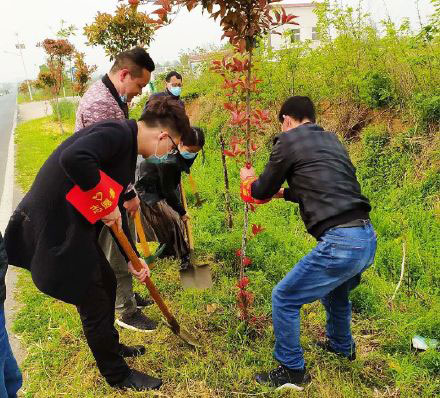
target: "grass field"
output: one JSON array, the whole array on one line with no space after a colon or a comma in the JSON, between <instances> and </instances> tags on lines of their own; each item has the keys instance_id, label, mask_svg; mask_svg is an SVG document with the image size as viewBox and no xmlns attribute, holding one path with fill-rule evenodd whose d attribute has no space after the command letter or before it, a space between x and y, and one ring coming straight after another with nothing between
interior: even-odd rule
<instances>
[{"instance_id":1,"label":"grass field","mask_svg":"<svg viewBox=\"0 0 440 398\"><path fill-rule=\"evenodd\" d=\"M163 378L164 384L160 391L151 393L119 392L107 386L97 370L92 356L85 342L78 316L74 307L49 298L35 288L27 272L20 273L17 298L23 305L15 321L14 330L21 338L29 354L23 365L25 375L24 394L26 398L41 398L168 397L172 398L205 397L219 398L261 396L274 397L341 398L431 398L440 397L440 353L432 350L424 353L413 352L410 347L411 337L417 333L429 337L440 337L440 299L433 286L431 291L425 285L437 283L438 271L436 267L440 223L424 198L419 204L414 195L421 189L419 184L398 188L388 186L380 194L374 195L377 184L367 190L372 195L375 209L372 216L379 238L379 249L375 265L366 272L363 283L353 294L354 317L353 330L358 349L358 360L350 362L320 350L314 343L324 338L325 313L319 303L304 306L302 314L302 341L307 364L314 380L304 392L276 393L255 383L253 379L254 372L276 366L271 354L274 340L270 317L272 287L314 244L313 239L306 235L295 206L279 201L260 207L252 217L252 222L263 224L266 230L251 241L249 251L254 263L249 269L250 289L255 295L254 312L268 319L256 333L249 334L237 317L235 256L234 251L240 244L240 228L229 232L224 225L221 164L213 127L205 124L209 131L206 164L197 162L193 174L198 182L202 197L208 200L201 209L191 208L195 229L196 247L200 255L211 262L215 287L207 291L185 290L180 287L176 262L160 261L153 272L153 278L177 318L204 343L204 350L193 350L184 345L162 324L155 334L147 335L120 330L121 340L126 344L146 344L146 355L128 362L135 368ZM16 132L17 154L17 179L24 191L28 190L35 175L46 158L63 139L52 119L46 118L20 124ZM404 284L394 302L390 303L400 270L402 235L408 241L409 263L416 272L429 264L430 270L419 285ZM233 190L234 223L240 225L242 214L237 192L238 167L230 167ZM379 164L358 166L367 187L369 181L367 171L374 167L389 167L383 164ZM155 306L145 312L160 322L160 313ZM261 169L267 153L257 159L257 170ZM404 207L400 200L411 191L413 196L406 196L409 203ZM144 287L137 285L136 290L144 292ZM190 206L194 201L193 195L189 194ZM359 152L353 152L353 156L361 157Z\"/></svg>"}]
</instances>

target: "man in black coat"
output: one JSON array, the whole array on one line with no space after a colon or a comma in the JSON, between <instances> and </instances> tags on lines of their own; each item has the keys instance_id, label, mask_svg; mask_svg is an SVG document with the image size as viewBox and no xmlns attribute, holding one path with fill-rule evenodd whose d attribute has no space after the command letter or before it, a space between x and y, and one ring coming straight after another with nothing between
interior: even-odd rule
<instances>
[{"instance_id":1,"label":"man in black coat","mask_svg":"<svg viewBox=\"0 0 440 398\"><path fill-rule=\"evenodd\" d=\"M116 279L98 243L97 237L104 225L121 224L127 236L130 237L123 207L124 195L128 188L134 181L137 155L150 156L165 156L178 145L181 136L190 132L189 120L177 102L167 98L162 98L152 102L139 121L129 120L100 122L77 132L61 144L46 161L37 175L31 188L12 216L5 234L6 248L10 263L30 270L35 284L43 292L53 297L77 306L87 340L101 373L112 386L142 390L158 388L163 381L129 368L123 358L143 354L145 350L144 346L128 347L120 344L118 333L114 326ZM149 272L148 266L142 260L144 268L141 272L136 272L127 258L128 268L140 281L144 281Z\"/></svg>"},{"instance_id":2,"label":"man in black coat","mask_svg":"<svg viewBox=\"0 0 440 398\"><path fill-rule=\"evenodd\" d=\"M150 101L155 98L162 97L170 97L178 101L181 106L184 107L184 103L180 98L183 85L183 79L181 74L175 71L171 71L166 75L165 80L166 87L164 91L152 94L146 103L144 109L145 109Z\"/></svg>"}]
</instances>

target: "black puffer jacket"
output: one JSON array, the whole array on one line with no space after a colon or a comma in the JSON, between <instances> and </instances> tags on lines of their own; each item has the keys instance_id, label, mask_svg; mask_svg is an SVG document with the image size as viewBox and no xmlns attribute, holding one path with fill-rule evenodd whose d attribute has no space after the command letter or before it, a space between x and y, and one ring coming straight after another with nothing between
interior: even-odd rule
<instances>
[{"instance_id":1,"label":"black puffer jacket","mask_svg":"<svg viewBox=\"0 0 440 398\"><path fill-rule=\"evenodd\" d=\"M180 154L176 155L169 155L166 163L158 164L154 164L150 163L145 160L139 165L139 178L136 184L136 189L141 200L151 206L163 199L181 216L186 213L181 201L179 187L182 172L189 174L190 168L196 159L184 159Z\"/></svg>"},{"instance_id":2,"label":"black puffer jacket","mask_svg":"<svg viewBox=\"0 0 440 398\"><path fill-rule=\"evenodd\" d=\"M6 291L5 278L8 267L8 263L6 251L5 250L3 238L0 231L0 305L3 305L4 302L6 297Z\"/></svg>"}]
</instances>

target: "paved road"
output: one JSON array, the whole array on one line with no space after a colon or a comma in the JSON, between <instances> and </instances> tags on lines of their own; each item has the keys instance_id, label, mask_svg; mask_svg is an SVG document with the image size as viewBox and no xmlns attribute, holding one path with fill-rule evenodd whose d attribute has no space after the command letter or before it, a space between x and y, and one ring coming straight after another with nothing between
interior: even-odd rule
<instances>
[{"instance_id":1,"label":"paved road","mask_svg":"<svg viewBox=\"0 0 440 398\"><path fill-rule=\"evenodd\" d=\"M3 192L6 167L9 142L11 137L11 133L13 125L15 112L16 108L16 93L12 93L0 97L0 199Z\"/></svg>"},{"instance_id":2,"label":"paved road","mask_svg":"<svg viewBox=\"0 0 440 398\"><path fill-rule=\"evenodd\" d=\"M12 211L16 206L21 197L21 195L14 185L14 146L12 132L15 120L16 104L16 92L5 96L0 96L0 228L3 233ZM16 358L19 363L23 360L26 354L18 339L11 331L11 326L17 306L14 296L17 277L17 269L14 267L9 267L6 277L7 297L4 305L6 318L6 327L9 333L11 346Z\"/></svg>"}]
</instances>

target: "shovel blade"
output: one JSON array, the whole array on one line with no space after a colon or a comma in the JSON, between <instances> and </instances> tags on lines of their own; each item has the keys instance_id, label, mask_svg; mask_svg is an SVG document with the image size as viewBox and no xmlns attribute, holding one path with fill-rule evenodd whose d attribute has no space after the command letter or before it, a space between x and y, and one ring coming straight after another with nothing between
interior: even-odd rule
<instances>
[{"instance_id":1,"label":"shovel blade","mask_svg":"<svg viewBox=\"0 0 440 398\"><path fill-rule=\"evenodd\" d=\"M203 290L213 287L211 271L209 265L204 265L202 266L197 266L191 267L184 271L180 271L180 275L181 283L184 289L194 288Z\"/></svg>"},{"instance_id":2,"label":"shovel blade","mask_svg":"<svg viewBox=\"0 0 440 398\"><path fill-rule=\"evenodd\" d=\"M172 326L164 317L163 320L166 326L178 337L183 341L189 345L195 348L203 348L202 343L201 345L200 339L198 339L180 325L178 327L179 330Z\"/></svg>"}]
</instances>

